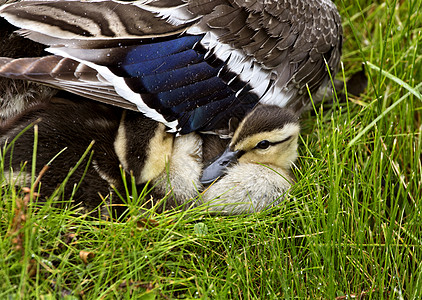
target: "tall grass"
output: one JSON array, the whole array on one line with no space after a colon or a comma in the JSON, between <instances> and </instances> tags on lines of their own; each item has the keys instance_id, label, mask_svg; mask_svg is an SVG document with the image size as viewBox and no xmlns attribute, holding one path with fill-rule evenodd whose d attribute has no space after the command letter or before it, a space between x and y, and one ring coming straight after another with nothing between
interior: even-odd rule
<instances>
[{"instance_id":1,"label":"tall grass","mask_svg":"<svg viewBox=\"0 0 422 300\"><path fill-rule=\"evenodd\" d=\"M345 34L342 69L337 78L347 78L360 69L363 61L369 80L367 91L360 98L348 97L346 102L336 101L319 105L303 116L300 155L294 172L298 180L289 197L280 206L258 214L228 217L209 216L201 207L191 211L173 210L144 219L136 214L136 207L132 207L133 215L127 222L94 221L69 209L57 209L50 205L38 207L30 202L26 204L14 187L3 188L0 204L0 298L51 299L59 298L108 299L234 298L257 299L295 298L300 299L349 299L361 297L365 299L419 299L422 294L422 166L421 162L422 140L421 134L422 30L422 0L394 1L341 0L336 2L342 15Z\"/></svg>"}]
</instances>

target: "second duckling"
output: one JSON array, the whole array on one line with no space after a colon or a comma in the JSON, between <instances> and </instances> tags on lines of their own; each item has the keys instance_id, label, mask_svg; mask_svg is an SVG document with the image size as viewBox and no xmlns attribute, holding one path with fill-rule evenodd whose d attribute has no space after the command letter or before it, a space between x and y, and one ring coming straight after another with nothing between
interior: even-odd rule
<instances>
[{"instance_id":1,"label":"second duckling","mask_svg":"<svg viewBox=\"0 0 422 300\"><path fill-rule=\"evenodd\" d=\"M201 186L199 179L202 167L202 141L199 135L191 134L175 139L175 135L166 132L165 126L138 113L99 103L64 93L48 101L40 101L16 116L0 123L0 143L4 168L4 178L0 178L0 182L28 187L31 183L29 174L33 158L35 136L33 128L22 131L32 124L36 124L38 128L37 140L36 171L37 175L47 163L49 167L42 177L40 184L41 201L48 198L66 178L70 170L76 166L92 142L91 152L69 178L63 190L64 199L72 198L75 203L80 203L88 212L102 205L101 214L107 214L107 207L103 205L106 198L108 204L111 198L115 215L121 215L124 211L124 202L115 192L126 198L126 190L123 174L128 179L133 175L137 189L142 191L147 184L155 187L151 194L153 199L161 200L171 190L172 195L168 199L165 207L173 207L188 199L197 196ZM148 206L154 205L150 200Z\"/></svg>"}]
</instances>

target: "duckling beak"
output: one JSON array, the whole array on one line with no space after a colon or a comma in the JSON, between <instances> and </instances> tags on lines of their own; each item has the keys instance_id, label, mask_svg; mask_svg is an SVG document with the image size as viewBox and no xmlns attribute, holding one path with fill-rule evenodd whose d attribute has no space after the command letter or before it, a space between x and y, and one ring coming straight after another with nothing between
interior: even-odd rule
<instances>
[{"instance_id":1,"label":"duckling beak","mask_svg":"<svg viewBox=\"0 0 422 300\"><path fill-rule=\"evenodd\" d=\"M233 151L228 147L221 156L220 156L204 169L200 180L203 185L207 185L210 184L220 177L224 175L227 167L236 162L238 158L239 151Z\"/></svg>"}]
</instances>

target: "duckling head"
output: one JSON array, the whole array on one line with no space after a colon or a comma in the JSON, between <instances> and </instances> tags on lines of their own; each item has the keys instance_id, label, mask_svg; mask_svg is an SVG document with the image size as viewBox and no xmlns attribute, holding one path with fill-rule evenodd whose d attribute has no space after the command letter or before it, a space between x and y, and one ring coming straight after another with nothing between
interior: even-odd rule
<instances>
[{"instance_id":1,"label":"duckling head","mask_svg":"<svg viewBox=\"0 0 422 300\"><path fill-rule=\"evenodd\" d=\"M229 145L222 155L221 155L203 170L203 174L201 180L201 184L208 185L226 174L227 168L235 164L262 164L282 171L287 173L297 156L297 143L300 130L298 116L288 109L272 105L259 105L246 116L239 125L234 134Z\"/></svg>"}]
</instances>

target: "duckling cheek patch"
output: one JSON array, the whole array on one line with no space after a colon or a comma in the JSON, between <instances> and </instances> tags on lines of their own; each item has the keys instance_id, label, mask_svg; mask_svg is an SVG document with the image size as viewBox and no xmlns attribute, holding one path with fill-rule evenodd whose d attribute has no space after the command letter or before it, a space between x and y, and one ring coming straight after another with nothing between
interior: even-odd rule
<instances>
[{"instance_id":1,"label":"duckling cheek patch","mask_svg":"<svg viewBox=\"0 0 422 300\"><path fill-rule=\"evenodd\" d=\"M142 170L140 178L136 181L140 181L137 183L144 183L154 179L158 177L165 169L167 163L172 151L173 145L173 135L166 132L164 124L159 124L154 136L149 143L145 163Z\"/></svg>"},{"instance_id":2,"label":"duckling cheek patch","mask_svg":"<svg viewBox=\"0 0 422 300\"><path fill-rule=\"evenodd\" d=\"M129 168L128 163L126 158L127 144L128 143L124 122L124 118L122 118L120 123L116 137L114 143L114 148L120 162L124 169L128 170Z\"/></svg>"}]
</instances>

